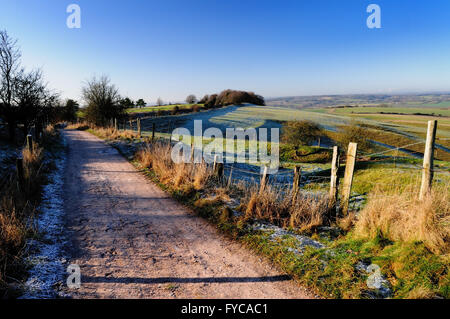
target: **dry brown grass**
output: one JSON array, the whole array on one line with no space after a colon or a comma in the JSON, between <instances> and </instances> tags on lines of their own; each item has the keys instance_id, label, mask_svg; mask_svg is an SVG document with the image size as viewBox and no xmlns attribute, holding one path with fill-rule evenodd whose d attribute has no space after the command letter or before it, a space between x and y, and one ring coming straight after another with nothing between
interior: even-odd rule
<instances>
[{"instance_id":1,"label":"dry brown grass","mask_svg":"<svg viewBox=\"0 0 450 319\"><path fill-rule=\"evenodd\" d=\"M200 164L183 163L177 164L172 161L171 154L172 149L170 144L161 142L157 142L152 144L148 144L139 150L135 155L135 159L144 167L153 169L156 174L162 183L168 184L177 189L185 188L187 186L191 186L196 190L201 190L208 187L213 177L213 172L211 168L204 163Z\"/></svg>"},{"instance_id":2,"label":"dry brown grass","mask_svg":"<svg viewBox=\"0 0 450 319\"><path fill-rule=\"evenodd\" d=\"M41 166L42 161L43 157L43 150L36 142L35 144L34 142L32 151L29 150L28 147L24 147L22 151L23 160L25 177L26 179L30 179L34 176L32 175L38 174L38 171Z\"/></svg>"},{"instance_id":3,"label":"dry brown grass","mask_svg":"<svg viewBox=\"0 0 450 319\"><path fill-rule=\"evenodd\" d=\"M450 209L449 194L448 187L435 187L429 196L424 200L420 201L416 193L412 192L415 188L394 194L386 194L380 191L374 191L370 197L367 205L361 213L355 226L355 233L358 237L367 238L374 238L380 234L386 238L393 241L418 241L423 242L428 249L435 253L450 253Z\"/></svg>"},{"instance_id":4,"label":"dry brown grass","mask_svg":"<svg viewBox=\"0 0 450 319\"><path fill-rule=\"evenodd\" d=\"M284 192L269 185L261 192L258 186L252 187L243 201L243 205L246 209L242 220L263 220L282 227L290 227L302 231L313 231L315 228L330 223L330 216L329 201L327 196L313 196L300 193L293 197L290 192Z\"/></svg>"},{"instance_id":5,"label":"dry brown grass","mask_svg":"<svg viewBox=\"0 0 450 319\"><path fill-rule=\"evenodd\" d=\"M73 130L85 130L91 127L90 126L87 122L79 122L81 123L76 123L70 124L66 126L66 129Z\"/></svg>"},{"instance_id":6,"label":"dry brown grass","mask_svg":"<svg viewBox=\"0 0 450 319\"><path fill-rule=\"evenodd\" d=\"M350 231L354 226L356 219L356 214L353 212L349 212L347 216L342 216L344 217L337 218L336 222L337 226L346 232Z\"/></svg>"},{"instance_id":7,"label":"dry brown grass","mask_svg":"<svg viewBox=\"0 0 450 319\"><path fill-rule=\"evenodd\" d=\"M158 142L149 144L142 148L136 153L135 158L143 167L150 168L155 172L161 182L174 188L182 190L187 188L197 190L206 190L215 195L207 199L203 198L195 206L206 204L211 205L210 200L224 202L230 201L232 197L241 197L241 207L245 213L240 223L253 219L264 220L285 227L292 227L305 232L330 222L328 196L307 196L300 193L292 200L292 194L283 192L269 185L261 193L257 184L251 187L240 185L219 183L215 180L212 168L206 164L192 164L188 163L176 164L171 159L171 146L166 143Z\"/></svg>"},{"instance_id":8,"label":"dry brown grass","mask_svg":"<svg viewBox=\"0 0 450 319\"><path fill-rule=\"evenodd\" d=\"M112 127L95 127L93 129L96 134L102 138L107 139L113 139L111 140L118 139L133 139L138 138L138 134L130 130L116 130Z\"/></svg>"},{"instance_id":9,"label":"dry brown grass","mask_svg":"<svg viewBox=\"0 0 450 319\"><path fill-rule=\"evenodd\" d=\"M31 230L31 221L35 212L35 206L40 195L40 188L45 177L42 171L43 149L35 142L31 151L26 147L22 150L24 178L22 189L18 187L19 183L15 174L10 175L9 180L0 190L0 284L5 284L5 281L10 279L20 267L19 261L23 251L27 235ZM43 134L47 138L49 134L53 134L53 128L49 128Z\"/></svg>"},{"instance_id":10,"label":"dry brown grass","mask_svg":"<svg viewBox=\"0 0 450 319\"><path fill-rule=\"evenodd\" d=\"M197 164L194 171L193 172L193 184L195 189L198 190L204 189L213 175L212 169L209 167L204 163L200 164Z\"/></svg>"},{"instance_id":11,"label":"dry brown grass","mask_svg":"<svg viewBox=\"0 0 450 319\"><path fill-rule=\"evenodd\" d=\"M419 286L410 291L407 296L407 299L431 299L436 297L435 293L431 290L428 288L423 286Z\"/></svg>"},{"instance_id":12,"label":"dry brown grass","mask_svg":"<svg viewBox=\"0 0 450 319\"><path fill-rule=\"evenodd\" d=\"M291 203L285 200L284 199L280 191L269 185L265 187L264 191L260 192L259 186L255 184L249 191L249 193L244 200L245 206L246 206L244 218L247 220L254 219L267 221L279 225L286 226L284 225L289 215L289 208Z\"/></svg>"},{"instance_id":13,"label":"dry brown grass","mask_svg":"<svg viewBox=\"0 0 450 319\"><path fill-rule=\"evenodd\" d=\"M135 160L139 162L144 168L151 168L152 166L152 153L150 148L147 144L147 146L138 150L135 155Z\"/></svg>"},{"instance_id":14,"label":"dry brown grass","mask_svg":"<svg viewBox=\"0 0 450 319\"><path fill-rule=\"evenodd\" d=\"M328 225L331 221L330 217L332 205L329 205L329 197L324 195L323 196L315 195L317 196L306 195L299 193L293 201L290 209L289 226L300 230L301 231L308 231L324 225Z\"/></svg>"},{"instance_id":15,"label":"dry brown grass","mask_svg":"<svg viewBox=\"0 0 450 319\"><path fill-rule=\"evenodd\" d=\"M115 139L126 139L130 140L133 139L138 138L138 134L131 130L117 130L113 127L105 127L93 126L86 122L81 122L79 123L71 124L66 127L66 129L77 130L84 130L91 129L95 134L101 138L114 140Z\"/></svg>"}]
</instances>

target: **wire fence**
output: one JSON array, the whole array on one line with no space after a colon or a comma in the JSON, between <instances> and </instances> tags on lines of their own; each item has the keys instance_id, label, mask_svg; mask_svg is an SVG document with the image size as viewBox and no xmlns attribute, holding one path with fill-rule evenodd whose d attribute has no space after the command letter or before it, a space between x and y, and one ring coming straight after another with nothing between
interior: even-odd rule
<instances>
[{"instance_id":1,"label":"wire fence","mask_svg":"<svg viewBox=\"0 0 450 319\"><path fill-rule=\"evenodd\" d=\"M363 155L365 156L361 156L357 159L361 160L365 158L370 157L378 156L389 153L395 151L399 151L406 150L407 146L408 147L426 143L424 141L420 141L420 142L413 143L391 148L385 151L368 154Z\"/></svg>"},{"instance_id":2,"label":"wire fence","mask_svg":"<svg viewBox=\"0 0 450 319\"><path fill-rule=\"evenodd\" d=\"M226 177L234 182L239 181L251 181L259 184L263 174L263 169L259 166L240 163L236 164L224 163L224 168ZM330 169L320 169L315 171L307 171L301 173L301 184L304 185L312 183L317 184L326 183L330 183L331 173ZM271 185L276 186L285 187L287 186L292 187L294 179L294 173L293 169L288 169L282 168L275 173L268 175L268 180ZM405 144L388 150L366 154L357 157L355 161L365 161L370 158L401 150L411 152L408 148L418 145L425 144L425 140L417 142ZM394 169L399 171L410 170L423 170L423 166L415 162L404 163L401 165L395 161L401 156L394 156ZM433 167L431 171L438 173L446 173L450 174L450 169L444 169Z\"/></svg>"}]
</instances>

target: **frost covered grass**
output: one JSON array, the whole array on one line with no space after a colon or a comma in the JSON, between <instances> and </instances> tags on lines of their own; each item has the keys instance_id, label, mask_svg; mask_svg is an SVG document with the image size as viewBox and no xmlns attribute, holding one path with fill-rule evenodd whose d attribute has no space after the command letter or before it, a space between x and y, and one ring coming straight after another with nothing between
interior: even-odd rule
<instances>
[{"instance_id":1,"label":"frost covered grass","mask_svg":"<svg viewBox=\"0 0 450 319\"><path fill-rule=\"evenodd\" d=\"M60 156L55 162L55 168L48 176L49 182L43 187L42 194L42 201L37 209L39 213L35 218L34 223L35 231L40 234L39 238L34 238L28 239L27 244L30 253L26 258L26 262L30 267L28 271L28 278L25 284L24 294L21 298L29 299L42 298L56 298L60 294L55 290L55 286L63 281L65 274L65 257L64 257L66 241L63 230L64 226L63 185L64 187L63 172L65 161L65 156Z\"/></svg>"}]
</instances>

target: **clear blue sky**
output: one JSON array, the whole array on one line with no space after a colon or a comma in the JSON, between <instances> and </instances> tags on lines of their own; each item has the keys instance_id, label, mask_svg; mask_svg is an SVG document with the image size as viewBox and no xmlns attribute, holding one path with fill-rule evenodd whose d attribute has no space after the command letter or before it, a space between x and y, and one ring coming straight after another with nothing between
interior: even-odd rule
<instances>
[{"instance_id":1,"label":"clear blue sky","mask_svg":"<svg viewBox=\"0 0 450 319\"><path fill-rule=\"evenodd\" d=\"M50 86L61 92L63 97L79 98L83 81L94 75L107 74L119 88L122 95L154 101L159 97L166 101L182 101L190 92L199 96L229 88L254 91L266 97L297 95L441 91L450 91L450 0L421 1L407 0L346 0L274 1L255 0L227 1L199 0L162 1L50 0L0 0L0 27L18 39L23 53L23 64L28 67L42 67ZM66 28L66 7L73 2L79 4L82 11L82 28L77 30ZM371 3L379 4L382 11L382 29L368 29L366 7Z\"/></svg>"}]
</instances>

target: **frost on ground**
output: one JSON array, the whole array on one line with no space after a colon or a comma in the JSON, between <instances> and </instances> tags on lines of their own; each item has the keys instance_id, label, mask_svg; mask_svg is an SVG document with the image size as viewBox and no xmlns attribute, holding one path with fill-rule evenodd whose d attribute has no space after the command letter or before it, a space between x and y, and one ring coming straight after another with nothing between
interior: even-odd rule
<instances>
[{"instance_id":1,"label":"frost on ground","mask_svg":"<svg viewBox=\"0 0 450 319\"><path fill-rule=\"evenodd\" d=\"M270 240L274 241L278 238L281 238L285 236L288 236L296 239L298 243L297 246L298 249L292 249L292 251L296 253L301 254L305 247L323 248L326 246L319 242L312 239L306 236L298 235L277 226L267 223L259 222L255 222L252 226L253 230L257 231L270 232L271 234L269 237Z\"/></svg>"},{"instance_id":2,"label":"frost on ground","mask_svg":"<svg viewBox=\"0 0 450 319\"><path fill-rule=\"evenodd\" d=\"M8 144L0 142L0 166L1 172L9 172L14 169L14 166L15 160L18 156L20 152L19 150L15 148ZM0 172L0 176L2 175Z\"/></svg>"},{"instance_id":3,"label":"frost on ground","mask_svg":"<svg viewBox=\"0 0 450 319\"><path fill-rule=\"evenodd\" d=\"M322 261L324 269L328 263L327 258L335 258L335 253L332 248L330 248L321 243L306 236L299 235L274 225L263 222L255 222L252 226L253 231L260 231L270 233L269 240L275 243L280 239L292 238L296 240L296 248L288 247L287 250L297 255L303 255L305 247L312 247L318 249L326 249L326 257ZM370 275L367 282L368 288L365 293L368 298L376 299L379 298L389 298L392 296L392 292L389 281L380 273L378 265L371 265L360 262L355 265L355 269L363 275Z\"/></svg>"},{"instance_id":4,"label":"frost on ground","mask_svg":"<svg viewBox=\"0 0 450 319\"><path fill-rule=\"evenodd\" d=\"M37 239L30 239L27 244L30 253L26 261L29 266L29 277L25 284L23 299L35 299L65 297L58 290L58 286L61 286L64 282L66 263L65 255L66 239L64 235L64 221L63 196L65 155L62 151L58 158L54 159L56 168L49 176L49 183L43 189L43 196L41 204L38 209L39 213L35 221L35 226L39 235Z\"/></svg>"}]
</instances>

